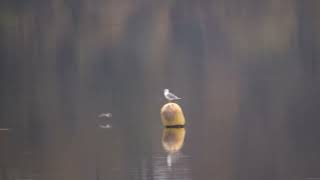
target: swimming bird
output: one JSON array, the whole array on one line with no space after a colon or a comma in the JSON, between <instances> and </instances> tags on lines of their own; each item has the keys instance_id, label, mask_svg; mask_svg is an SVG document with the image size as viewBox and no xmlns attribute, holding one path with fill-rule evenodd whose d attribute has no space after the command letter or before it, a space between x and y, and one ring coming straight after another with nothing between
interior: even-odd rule
<instances>
[{"instance_id":1,"label":"swimming bird","mask_svg":"<svg viewBox=\"0 0 320 180\"><path fill-rule=\"evenodd\" d=\"M112 117L112 113L103 113L98 116L99 117L104 117L111 118Z\"/></svg>"},{"instance_id":2,"label":"swimming bird","mask_svg":"<svg viewBox=\"0 0 320 180\"><path fill-rule=\"evenodd\" d=\"M164 95L167 100L171 101L180 99L182 98L177 97L177 96L170 92L169 93L169 89L164 89Z\"/></svg>"}]
</instances>

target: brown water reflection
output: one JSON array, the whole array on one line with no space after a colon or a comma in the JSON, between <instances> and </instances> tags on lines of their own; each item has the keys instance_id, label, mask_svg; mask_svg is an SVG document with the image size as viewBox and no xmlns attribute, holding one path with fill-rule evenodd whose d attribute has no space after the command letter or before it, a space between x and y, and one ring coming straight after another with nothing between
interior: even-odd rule
<instances>
[{"instance_id":1,"label":"brown water reflection","mask_svg":"<svg viewBox=\"0 0 320 180\"><path fill-rule=\"evenodd\" d=\"M319 110L320 98L319 67L320 27L318 22L320 1L276 0L265 1L203 0L168 1L164 0L79 0L52 0L32 1L4 0L0 7L0 127L11 131L0 131L0 180L11 180L27 178L45 180L85 180L92 179L115 180L155 179L153 175L158 173L154 166L167 167L167 154L161 144L162 128L159 119L159 110L164 101L162 94L163 88L168 88L183 98L179 103L183 107L187 123L187 134L182 151L182 156L176 160L188 169L187 178L199 180L224 179L228 180L279 179L299 180L310 177L315 178L320 177ZM96 117L102 112L112 112L112 128L99 128Z\"/></svg>"}]
</instances>

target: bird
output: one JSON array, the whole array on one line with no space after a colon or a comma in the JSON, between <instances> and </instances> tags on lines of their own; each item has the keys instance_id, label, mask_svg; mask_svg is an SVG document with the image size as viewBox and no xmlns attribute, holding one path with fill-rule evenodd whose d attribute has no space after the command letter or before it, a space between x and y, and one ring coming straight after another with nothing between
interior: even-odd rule
<instances>
[{"instance_id":1,"label":"bird","mask_svg":"<svg viewBox=\"0 0 320 180\"><path fill-rule=\"evenodd\" d=\"M99 117L104 117L111 118L112 117L112 113L103 113L98 116Z\"/></svg>"},{"instance_id":2,"label":"bird","mask_svg":"<svg viewBox=\"0 0 320 180\"><path fill-rule=\"evenodd\" d=\"M107 121L106 120L108 121L103 123L101 122L101 124L99 124L100 129L101 128L108 129L112 128L112 125L109 123L107 123L111 120L109 120L104 118L98 121ZM113 117L112 116L112 113L103 113L98 116L100 118L104 117L109 118Z\"/></svg>"},{"instance_id":3,"label":"bird","mask_svg":"<svg viewBox=\"0 0 320 180\"><path fill-rule=\"evenodd\" d=\"M169 101L178 100L182 98L177 97L177 96L170 92L169 93L169 89L164 89L164 94L165 98Z\"/></svg>"}]
</instances>

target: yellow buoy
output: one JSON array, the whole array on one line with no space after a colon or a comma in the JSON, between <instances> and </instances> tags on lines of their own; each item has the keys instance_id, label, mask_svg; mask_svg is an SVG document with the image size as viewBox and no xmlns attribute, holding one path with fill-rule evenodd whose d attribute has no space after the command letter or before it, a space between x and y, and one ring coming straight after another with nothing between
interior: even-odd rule
<instances>
[{"instance_id":1,"label":"yellow buoy","mask_svg":"<svg viewBox=\"0 0 320 180\"><path fill-rule=\"evenodd\" d=\"M186 134L185 128L164 128L163 130L162 139L162 143L163 147L167 152L172 153L178 152L183 146L185 137L185 132Z\"/></svg>"},{"instance_id":2,"label":"yellow buoy","mask_svg":"<svg viewBox=\"0 0 320 180\"><path fill-rule=\"evenodd\" d=\"M178 104L174 103L166 103L161 109L161 113L160 111L161 116L161 120L163 125L167 127L170 126L184 126L185 124L185 120L182 109L181 108Z\"/></svg>"}]
</instances>

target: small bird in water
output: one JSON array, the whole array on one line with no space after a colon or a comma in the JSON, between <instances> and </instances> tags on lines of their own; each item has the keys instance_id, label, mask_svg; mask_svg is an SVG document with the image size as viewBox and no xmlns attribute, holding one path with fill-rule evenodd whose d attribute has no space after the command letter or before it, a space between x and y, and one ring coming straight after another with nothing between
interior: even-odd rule
<instances>
[{"instance_id":1,"label":"small bird in water","mask_svg":"<svg viewBox=\"0 0 320 180\"><path fill-rule=\"evenodd\" d=\"M170 92L169 93L169 89L164 89L164 95L167 100L171 101L180 99L182 98L177 97L177 96Z\"/></svg>"},{"instance_id":2,"label":"small bird in water","mask_svg":"<svg viewBox=\"0 0 320 180\"><path fill-rule=\"evenodd\" d=\"M111 118L112 117L112 113L103 113L98 116L99 117L104 117Z\"/></svg>"},{"instance_id":3,"label":"small bird in water","mask_svg":"<svg viewBox=\"0 0 320 180\"><path fill-rule=\"evenodd\" d=\"M109 117L110 118L112 117L112 113L103 113L101 114L97 117L101 118L99 125L100 128L108 129L112 128L112 125L110 123ZM104 117L108 118L109 119L105 119Z\"/></svg>"}]
</instances>

